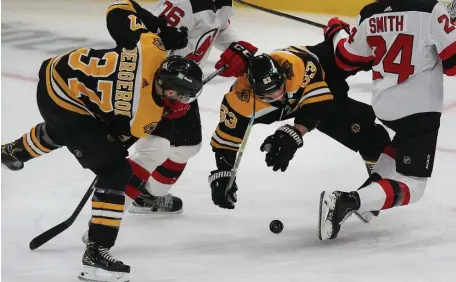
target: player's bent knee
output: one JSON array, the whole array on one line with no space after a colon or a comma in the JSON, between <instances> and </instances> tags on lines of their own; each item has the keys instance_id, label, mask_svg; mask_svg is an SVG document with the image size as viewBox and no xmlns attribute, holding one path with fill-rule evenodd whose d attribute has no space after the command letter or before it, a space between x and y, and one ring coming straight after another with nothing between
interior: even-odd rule
<instances>
[{"instance_id":1,"label":"player's bent knee","mask_svg":"<svg viewBox=\"0 0 456 282\"><path fill-rule=\"evenodd\" d=\"M170 141L162 137L156 136L150 136L147 138L141 139L137 141L136 148L137 150L130 158L150 172L152 172L156 167L160 165L167 160L171 152Z\"/></svg>"},{"instance_id":2,"label":"player's bent knee","mask_svg":"<svg viewBox=\"0 0 456 282\"><path fill-rule=\"evenodd\" d=\"M132 169L129 163L126 159L122 159L117 161L114 161L105 166L101 169L96 171L98 178L96 185L97 189L101 189L109 191L113 191L124 192L125 189L131 178L132 174Z\"/></svg>"},{"instance_id":3,"label":"player's bent knee","mask_svg":"<svg viewBox=\"0 0 456 282\"><path fill-rule=\"evenodd\" d=\"M427 182L427 178L421 177L407 176L399 174L399 177L395 180L400 182L404 184L409 188L410 194L410 204L416 202L420 200L424 194Z\"/></svg>"},{"instance_id":4,"label":"player's bent knee","mask_svg":"<svg viewBox=\"0 0 456 282\"><path fill-rule=\"evenodd\" d=\"M172 147L171 149L170 160L177 163L186 163L190 158L194 156L200 151L202 144L203 143L198 143L200 144L190 146L186 146Z\"/></svg>"},{"instance_id":5,"label":"player's bent knee","mask_svg":"<svg viewBox=\"0 0 456 282\"><path fill-rule=\"evenodd\" d=\"M373 124L364 132L362 132L362 136L359 145L359 153L369 159L373 160L377 160L386 147L391 143L390 137L387 131L383 126L377 124Z\"/></svg>"}]
</instances>

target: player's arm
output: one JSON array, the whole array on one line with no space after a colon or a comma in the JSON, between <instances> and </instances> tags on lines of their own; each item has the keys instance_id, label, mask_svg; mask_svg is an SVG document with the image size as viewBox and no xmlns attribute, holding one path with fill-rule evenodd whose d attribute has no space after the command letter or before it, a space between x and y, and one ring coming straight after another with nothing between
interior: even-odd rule
<instances>
[{"instance_id":1,"label":"player's arm","mask_svg":"<svg viewBox=\"0 0 456 282\"><path fill-rule=\"evenodd\" d=\"M230 27L230 20L222 23L220 27L219 34L216 39L215 46L219 49L223 51L215 66L217 70L227 65L227 69L219 75L226 77L240 77L246 72L248 61L257 52L258 48L246 41L239 40L234 32ZM222 6L221 14L223 12L228 13L228 19L232 14L232 0L224 0L217 3Z\"/></svg>"},{"instance_id":2,"label":"player's arm","mask_svg":"<svg viewBox=\"0 0 456 282\"><path fill-rule=\"evenodd\" d=\"M456 26L452 24L450 16L447 9L442 4L437 4L434 8L431 16L430 33L432 43L435 45L440 58L442 61L443 71L446 75L451 76L456 76Z\"/></svg>"},{"instance_id":3,"label":"player's arm","mask_svg":"<svg viewBox=\"0 0 456 282\"><path fill-rule=\"evenodd\" d=\"M274 134L267 137L261 146L261 151L266 151L266 162L268 167L272 167L273 171L285 171L297 150L303 146L303 135L312 130L317 126L319 122L332 112L334 108L334 97L325 81L325 76L324 72L316 59L305 61L305 71L303 84L306 85L302 95L296 106L294 125L286 124L277 129Z\"/></svg>"},{"instance_id":4,"label":"player's arm","mask_svg":"<svg viewBox=\"0 0 456 282\"><path fill-rule=\"evenodd\" d=\"M372 64L374 59L374 53L370 46L367 44L365 30L362 26L366 11L362 10L360 15L357 20L357 24L348 33L348 24L336 18L331 19L325 29L325 40L333 43L334 48L336 65L343 70L348 71L368 70L372 68Z\"/></svg>"},{"instance_id":5,"label":"player's arm","mask_svg":"<svg viewBox=\"0 0 456 282\"><path fill-rule=\"evenodd\" d=\"M298 102L294 123L301 126L305 127L304 134L314 129L318 125L319 121L325 118L333 112L334 106L334 97L325 80L325 74L320 64L315 60L309 60L306 65L306 73L304 77L304 83L307 83L302 96Z\"/></svg>"},{"instance_id":6,"label":"player's arm","mask_svg":"<svg viewBox=\"0 0 456 282\"><path fill-rule=\"evenodd\" d=\"M147 28L143 21L139 16L139 10L142 9L135 1L129 0L119 0L115 2L108 8L106 16L108 30L111 36L115 41L118 46L126 47L132 50L139 40L142 33L150 32L157 32L158 24L158 17L149 18L149 22L155 21L154 25L150 25L151 31Z\"/></svg>"},{"instance_id":7,"label":"player's arm","mask_svg":"<svg viewBox=\"0 0 456 282\"><path fill-rule=\"evenodd\" d=\"M227 94L226 94L220 107L220 120L211 140L211 145L215 154L217 170L212 171L208 179L214 204L222 208L231 209L235 208L237 185L235 181L229 187L229 183L238 150L239 150L250 120L253 110L254 96L249 93L240 93L236 94L236 86ZM238 95L245 98L239 98Z\"/></svg>"},{"instance_id":8,"label":"player's arm","mask_svg":"<svg viewBox=\"0 0 456 282\"><path fill-rule=\"evenodd\" d=\"M148 11L140 6L138 3L132 0L118 0L108 8L106 17L107 21L107 27L111 37L115 40L117 45L125 47L129 49L133 49L139 40L141 34L149 32L158 33L166 49L179 49L185 47L188 41L187 37L188 31L184 29L180 30L171 27L167 27L166 17L158 18Z\"/></svg>"},{"instance_id":9,"label":"player's arm","mask_svg":"<svg viewBox=\"0 0 456 282\"><path fill-rule=\"evenodd\" d=\"M231 170L234 164L234 160L242 142L248 125L253 107L250 103L244 102L239 99L234 91L232 91L225 95L225 96L220 107L220 118L219 123L211 138L211 143L212 149L215 154L217 168L220 170Z\"/></svg>"}]
</instances>

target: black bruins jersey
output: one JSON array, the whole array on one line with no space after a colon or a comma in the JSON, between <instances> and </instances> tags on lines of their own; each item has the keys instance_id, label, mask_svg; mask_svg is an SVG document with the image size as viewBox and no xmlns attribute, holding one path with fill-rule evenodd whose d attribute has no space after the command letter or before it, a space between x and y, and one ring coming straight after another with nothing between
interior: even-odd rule
<instances>
[{"instance_id":1,"label":"black bruins jersey","mask_svg":"<svg viewBox=\"0 0 456 282\"><path fill-rule=\"evenodd\" d=\"M52 58L46 66L46 85L47 91L53 101L59 106L67 110L83 115L91 115L109 124L116 129L116 133L128 137L132 135L139 138L145 137L153 131L163 115L163 103L161 98L153 93L155 72L166 58L167 54L160 38L146 28L136 15L137 4L128 0L119 0L110 6L107 12L107 26L110 33L117 44L116 48L99 50L84 48L79 49L64 55Z\"/></svg>"},{"instance_id":2,"label":"black bruins jersey","mask_svg":"<svg viewBox=\"0 0 456 282\"><path fill-rule=\"evenodd\" d=\"M269 104L257 98L254 94L245 75L237 79L229 93L226 94L220 108L220 121L211 139L211 145L214 151L222 150L238 151L253 112L255 111L255 123L267 124L294 117L296 123L302 124L312 130L323 113L319 105L334 101L334 97L325 80L325 72L321 66L317 57L304 46L299 47L291 47L273 52L269 54L281 67L285 72L287 80L285 82L285 103L280 105Z\"/></svg>"}]
</instances>

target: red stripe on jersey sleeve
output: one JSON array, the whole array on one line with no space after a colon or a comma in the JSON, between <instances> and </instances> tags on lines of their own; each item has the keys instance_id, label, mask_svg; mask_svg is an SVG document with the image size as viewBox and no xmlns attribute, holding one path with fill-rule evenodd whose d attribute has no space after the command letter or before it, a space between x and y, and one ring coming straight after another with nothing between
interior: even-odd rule
<instances>
[{"instance_id":1,"label":"red stripe on jersey sleeve","mask_svg":"<svg viewBox=\"0 0 456 282\"><path fill-rule=\"evenodd\" d=\"M443 71L445 75L450 76L456 76L456 66L453 67L449 69L444 69Z\"/></svg>"},{"instance_id":2,"label":"red stripe on jersey sleeve","mask_svg":"<svg viewBox=\"0 0 456 282\"><path fill-rule=\"evenodd\" d=\"M444 61L456 55L456 42L453 42L453 43L445 48L439 55L440 59L443 61Z\"/></svg>"},{"instance_id":3,"label":"red stripe on jersey sleeve","mask_svg":"<svg viewBox=\"0 0 456 282\"><path fill-rule=\"evenodd\" d=\"M351 71L358 70L361 68L359 67L351 66L346 64L340 60L336 55L335 57L336 65L340 68L346 71Z\"/></svg>"},{"instance_id":4,"label":"red stripe on jersey sleeve","mask_svg":"<svg viewBox=\"0 0 456 282\"><path fill-rule=\"evenodd\" d=\"M337 45L337 48L343 57L349 61L357 63L368 63L370 62L375 58L372 56L367 57L350 53L345 47L346 38L340 40Z\"/></svg>"}]
</instances>

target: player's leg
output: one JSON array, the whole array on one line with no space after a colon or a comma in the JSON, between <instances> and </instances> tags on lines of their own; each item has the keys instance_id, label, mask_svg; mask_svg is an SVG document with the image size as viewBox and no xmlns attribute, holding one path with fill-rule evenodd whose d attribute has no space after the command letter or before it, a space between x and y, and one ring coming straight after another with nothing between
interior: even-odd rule
<instances>
[{"instance_id":1,"label":"player's leg","mask_svg":"<svg viewBox=\"0 0 456 282\"><path fill-rule=\"evenodd\" d=\"M158 158L158 154L151 154L146 151L147 147L138 150L139 155L135 154L132 158L139 161L142 158L140 154L152 156L154 164L146 167L153 167L150 179L147 182L145 187L147 191L141 194L135 202L130 211L134 213L148 214L159 213L180 213L183 209L183 204L181 199L170 194L169 191L178 180L185 168L188 160L199 152L201 145L201 124L198 104L196 100L192 104L187 114L180 118L172 120L172 136L169 150L165 145L161 146L166 149L160 149L157 145L157 150L161 151ZM156 133L164 136L165 134ZM145 164L141 163L145 168Z\"/></svg>"},{"instance_id":2,"label":"player's leg","mask_svg":"<svg viewBox=\"0 0 456 282\"><path fill-rule=\"evenodd\" d=\"M361 102L349 98L345 98L337 103L335 111L332 115L319 123L317 129L323 133L331 137L348 148L360 154L370 175L374 166L384 149L391 141L388 133L382 125L375 123L376 116L371 106Z\"/></svg>"},{"instance_id":3,"label":"player's leg","mask_svg":"<svg viewBox=\"0 0 456 282\"><path fill-rule=\"evenodd\" d=\"M320 230L322 239L332 239L336 237L345 218L353 211L363 212L373 210L383 210L415 203L423 196L427 180L432 174L438 132L440 124L440 113L420 113L394 121L383 122L397 132L391 144L381 156L374 170L369 182L366 183L364 188L357 191L347 192L336 191L331 193L323 191L320 212Z\"/></svg>"},{"instance_id":4,"label":"player's leg","mask_svg":"<svg viewBox=\"0 0 456 282\"><path fill-rule=\"evenodd\" d=\"M53 135L52 128L47 127L45 122L36 125L28 132L13 142L8 143L1 146L1 157L2 167L15 171L22 169L24 167L24 163L34 158L36 158L48 153L60 147L58 140ZM41 67L39 74L40 80L37 85L37 93L46 93L45 75L46 60Z\"/></svg>"},{"instance_id":5,"label":"player's leg","mask_svg":"<svg viewBox=\"0 0 456 282\"><path fill-rule=\"evenodd\" d=\"M52 129L54 135L62 146L66 146L84 168L90 169L98 176L92 201L92 217L89 229L89 243L82 258L83 270L80 274L80 278L96 281L128 281L128 275L130 271L130 267L117 260L109 253L109 249L114 245L126 203L125 190L132 177L132 169L127 160L128 151L119 140L107 137L109 133L107 129L100 121L91 117L71 112L56 105L50 98L45 89L38 90L38 106L48 128Z\"/></svg>"},{"instance_id":6,"label":"player's leg","mask_svg":"<svg viewBox=\"0 0 456 282\"><path fill-rule=\"evenodd\" d=\"M16 171L21 169L24 167L24 163L34 158L36 158L46 154L61 147L51 138L45 123L44 122L36 125L28 132L21 137L14 141L1 146L1 156L2 166L10 170Z\"/></svg>"}]
</instances>

